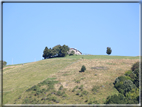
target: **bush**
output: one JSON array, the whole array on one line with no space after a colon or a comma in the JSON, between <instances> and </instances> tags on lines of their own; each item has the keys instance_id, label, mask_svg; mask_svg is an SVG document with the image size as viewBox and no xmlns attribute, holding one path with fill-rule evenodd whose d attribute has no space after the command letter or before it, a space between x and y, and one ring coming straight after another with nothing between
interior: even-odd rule
<instances>
[{"instance_id":1,"label":"bush","mask_svg":"<svg viewBox=\"0 0 142 107\"><path fill-rule=\"evenodd\" d=\"M63 96L62 95L61 91L57 91L57 95L59 96Z\"/></svg>"},{"instance_id":2,"label":"bush","mask_svg":"<svg viewBox=\"0 0 142 107\"><path fill-rule=\"evenodd\" d=\"M82 84L79 88L82 92L83 90L83 86Z\"/></svg>"},{"instance_id":3,"label":"bush","mask_svg":"<svg viewBox=\"0 0 142 107\"><path fill-rule=\"evenodd\" d=\"M83 91L82 93L83 95L87 95L89 93L87 91Z\"/></svg>"},{"instance_id":4,"label":"bush","mask_svg":"<svg viewBox=\"0 0 142 107\"><path fill-rule=\"evenodd\" d=\"M131 75L132 71L130 70L128 71L126 71L124 75L129 76L130 73Z\"/></svg>"},{"instance_id":5,"label":"bush","mask_svg":"<svg viewBox=\"0 0 142 107\"><path fill-rule=\"evenodd\" d=\"M63 97L67 97L67 94L64 93L62 96Z\"/></svg>"},{"instance_id":6,"label":"bush","mask_svg":"<svg viewBox=\"0 0 142 107\"><path fill-rule=\"evenodd\" d=\"M139 76L139 69L135 69L134 72L134 73L138 78Z\"/></svg>"},{"instance_id":7,"label":"bush","mask_svg":"<svg viewBox=\"0 0 142 107\"><path fill-rule=\"evenodd\" d=\"M81 69L81 72L84 72L86 69L87 68L83 65Z\"/></svg>"},{"instance_id":8,"label":"bush","mask_svg":"<svg viewBox=\"0 0 142 107\"><path fill-rule=\"evenodd\" d=\"M125 98L123 94L117 94L119 95L113 94L115 95L109 96L107 98L105 104L125 104L126 102L125 103Z\"/></svg>"},{"instance_id":9,"label":"bush","mask_svg":"<svg viewBox=\"0 0 142 107\"><path fill-rule=\"evenodd\" d=\"M79 87L77 86L76 85L72 91L73 92Z\"/></svg>"},{"instance_id":10,"label":"bush","mask_svg":"<svg viewBox=\"0 0 142 107\"><path fill-rule=\"evenodd\" d=\"M136 89L136 87L131 80L125 80L123 84L124 86L124 95L127 95L125 94L133 89Z\"/></svg>"},{"instance_id":11,"label":"bush","mask_svg":"<svg viewBox=\"0 0 142 107\"><path fill-rule=\"evenodd\" d=\"M93 86L92 90L93 92L97 92L100 87L98 86Z\"/></svg>"},{"instance_id":12,"label":"bush","mask_svg":"<svg viewBox=\"0 0 142 107\"><path fill-rule=\"evenodd\" d=\"M129 74L129 76L131 79L131 81L134 81L135 77L135 74L133 72Z\"/></svg>"},{"instance_id":13,"label":"bush","mask_svg":"<svg viewBox=\"0 0 142 107\"><path fill-rule=\"evenodd\" d=\"M64 89L63 88L63 85L61 85L59 89L60 90Z\"/></svg>"},{"instance_id":14,"label":"bush","mask_svg":"<svg viewBox=\"0 0 142 107\"><path fill-rule=\"evenodd\" d=\"M76 94L77 95L81 95L81 92L78 90Z\"/></svg>"},{"instance_id":15,"label":"bush","mask_svg":"<svg viewBox=\"0 0 142 107\"><path fill-rule=\"evenodd\" d=\"M139 69L139 62L135 62L137 63L134 63L131 69L133 71L135 71L135 69Z\"/></svg>"},{"instance_id":16,"label":"bush","mask_svg":"<svg viewBox=\"0 0 142 107\"><path fill-rule=\"evenodd\" d=\"M115 85L116 83L123 82L128 79L124 76L120 76L119 78L118 76L113 84Z\"/></svg>"},{"instance_id":17,"label":"bush","mask_svg":"<svg viewBox=\"0 0 142 107\"><path fill-rule=\"evenodd\" d=\"M92 97L88 103L89 104L100 104L95 100L95 96L93 99ZM86 99L86 101L87 101L87 100Z\"/></svg>"},{"instance_id":18,"label":"bush","mask_svg":"<svg viewBox=\"0 0 142 107\"><path fill-rule=\"evenodd\" d=\"M136 89L132 89L130 92L126 93L126 97L130 99L131 100L137 100L138 102L138 99L137 99L139 96L139 89L138 88Z\"/></svg>"},{"instance_id":19,"label":"bush","mask_svg":"<svg viewBox=\"0 0 142 107\"><path fill-rule=\"evenodd\" d=\"M74 79L75 83L80 83L81 80L75 80Z\"/></svg>"},{"instance_id":20,"label":"bush","mask_svg":"<svg viewBox=\"0 0 142 107\"><path fill-rule=\"evenodd\" d=\"M68 55L70 56L75 54L75 52L74 51L70 51L72 52Z\"/></svg>"}]
</instances>

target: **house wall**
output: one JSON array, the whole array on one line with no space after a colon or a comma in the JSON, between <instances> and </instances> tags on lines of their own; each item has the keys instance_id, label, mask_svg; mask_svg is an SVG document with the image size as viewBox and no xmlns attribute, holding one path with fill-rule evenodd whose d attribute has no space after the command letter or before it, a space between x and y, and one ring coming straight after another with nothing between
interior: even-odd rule
<instances>
[{"instance_id":1,"label":"house wall","mask_svg":"<svg viewBox=\"0 0 142 107\"><path fill-rule=\"evenodd\" d=\"M72 50L73 52L74 50L75 54L80 55L82 55L82 53L76 49L72 48L69 48L71 49L67 52L70 54Z\"/></svg>"}]
</instances>

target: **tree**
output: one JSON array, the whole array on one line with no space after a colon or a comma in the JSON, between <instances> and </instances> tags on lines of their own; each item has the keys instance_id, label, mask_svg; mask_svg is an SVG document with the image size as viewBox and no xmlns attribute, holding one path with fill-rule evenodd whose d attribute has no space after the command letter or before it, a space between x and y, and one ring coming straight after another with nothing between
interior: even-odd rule
<instances>
[{"instance_id":1,"label":"tree","mask_svg":"<svg viewBox=\"0 0 142 107\"><path fill-rule=\"evenodd\" d=\"M48 47L45 47L44 51L43 52L43 56L45 60L48 56L49 54L49 52Z\"/></svg>"},{"instance_id":2,"label":"tree","mask_svg":"<svg viewBox=\"0 0 142 107\"><path fill-rule=\"evenodd\" d=\"M1 59L0 64L0 69L2 69L2 67L6 66L7 62L6 61L2 61Z\"/></svg>"},{"instance_id":3,"label":"tree","mask_svg":"<svg viewBox=\"0 0 142 107\"><path fill-rule=\"evenodd\" d=\"M61 45L57 45L52 48L53 54L55 56L59 56L60 50L61 49Z\"/></svg>"},{"instance_id":4,"label":"tree","mask_svg":"<svg viewBox=\"0 0 142 107\"><path fill-rule=\"evenodd\" d=\"M50 58L54 56L54 50L50 48L49 51L48 57Z\"/></svg>"},{"instance_id":5,"label":"tree","mask_svg":"<svg viewBox=\"0 0 142 107\"><path fill-rule=\"evenodd\" d=\"M69 51L69 47L65 45L64 45L60 47L59 56L64 57L67 55L67 51Z\"/></svg>"},{"instance_id":6,"label":"tree","mask_svg":"<svg viewBox=\"0 0 142 107\"><path fill-rule=\"evenodd\" d=\"M84 72L86 69L87 68L83 65L81 69L81 72Z\"/></svg>"},{"instance_id":7,"label":"tree","mask_svg":"<svg viewBox=\"0 0 142 107\"><path fill-rule=\"evenodd\" d=\"M110 47L107 47L107 49L106 53L109 55L110 55L112 51Z\"/></svg>"}]
</instances>

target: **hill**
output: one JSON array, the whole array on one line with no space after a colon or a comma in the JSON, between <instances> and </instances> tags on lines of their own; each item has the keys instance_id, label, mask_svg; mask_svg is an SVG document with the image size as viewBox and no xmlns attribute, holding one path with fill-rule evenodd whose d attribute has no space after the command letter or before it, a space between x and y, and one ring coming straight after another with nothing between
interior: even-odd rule
<instances>
[{"instance_id":1,"label":"hill","mask_svg":"<svg viewBox=\"0 0 142 107\"><path fill-rule=\"evenodd\" d=\"M97 103L103 104L108 95L113 95L114 93L118 93L116 89L113 87L113 83L118 76L123 75L126 71L130 69L133 64L138 61L139 61L139 57L118 56L96 55L79 55L77 56L69 56L61 58L52 58L30 63L15 65L8 66L4 67L3 74L3 100L4 104L14 104L14 103L18 104L25 103L23 102L28 103L28 98L30 97L39 103L45 103L45 104L49 103L58 104L56 103L62 104L66 103L67 104L87 104L85 101L89 98L94 98L94 96ZM43 100L43 98L47 97L50 93L54 93L49 97L57 98L58 102L51 101L47 100ZM38 93L40 94L35 95L35 91L34 91L30 88L34 86L38 86L39 90L42 94ZM83 73L79 72L81 68L82 65L85 65L87 70ZM56 88L51 90L45 90L52 86L52 85ZM57 90L62 86L63 86L63 90L61 90L61 93ZM51 81L51 85L48 86L45 82L50 84L50 80ZM72 91L76 86L76 91L72 92ZM62 95L60 94L63 92L65 93ZM31 91L26 91L26 90L30 90ZM43 90L43 93L40 91ZM79 95L82 94L82 97ZM54 92L50 91L54 90Z\"/></svg>"}]
</instances>

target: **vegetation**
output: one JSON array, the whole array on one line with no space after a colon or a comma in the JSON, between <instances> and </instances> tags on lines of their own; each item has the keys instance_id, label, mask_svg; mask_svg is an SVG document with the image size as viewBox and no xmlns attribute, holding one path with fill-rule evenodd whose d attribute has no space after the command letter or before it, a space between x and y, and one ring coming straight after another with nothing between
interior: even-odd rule
<instances>
[{"instance_id":1,"label":"vegetation","mask_svg":"<svg viewBox=\"0 0 142 107\"><path fill-rule=\"evenodd\" d=\"M87 68L83 65L81 69L81 72L84 72L86 69Z\"/></svg>"},{"instance_id":2,"label":"vegetation","mask_svg":"<svg viewBox=\"0 0 142 107\"><path fill-rule=\"evenodd\" d=\"M128 88L125 91L123 88L123 94L121 93L125 98L128 104L132 103L136 104L139 98L138 94L139 90L135 83L139 83L136 79L137 75L139 75L138 70L133 71L129 72L126 77L125 72L130 68L130 64L132 65L139 60L138 57L111 56L83 55L76 56L72 56L52 58L47 60L38 61L33 63L29 63L22 65L11 66L7 66L3 69L12 68L3 72L3 98L4 104L61 104L101 104L105 103L106 98L115 94L118 96L120 92L114 87L113 83L116 78L124 74L124 76L118 79L116 83L123 80L123 85ZM81 73L78 72L82 65L87 66L87 72ZM110 68L106 70L102 69L101 70L95 69L91 69L91 67L96 67L98 66L102 66ZM115 63L115 65L109 65L105 63ZM77 81L81 81L77 83L74 82L74 78ZM71 75L63 76L65 74L69 74ZM129 85L124 84L126 81ZM133 84L136 86L133 89ZM103 85L106 87L99 87ZM134 74L134 79L132 74L132 73ZM94 76L95 73L98 76ZM84 58L82 61L82 56ZM127 80L132 80L130 81Z\"/></svg>"},{"instance_id":3,"label":"vegetation","mask_svg":"<svg viewBox=\"0 0 142 107\"><path fill-rule=\"evenodd\" d=\"M131 68L132 71L136 71L134 70L139 69L139 62L136 62L136 64L135 62ZM142 67L142 62L141 64L141 69Z\"/></svg>"},{"instance_id":4,"label":"vegetation","mask_svg":"<svg viewBox=\"0 0 142 107\"><path fill-rule=\"evenodd\" d=\"M114 87L119 91L119 94L117 95L115 94L111 96L108 96L106 100L105 104L138 104L139 102L139 62L137 62L132 66L131 70L127 71L124 76L120 76L117 78L116 79L114 83Z\"/></svg>"},{"instance_id":5,"label":"vegetation","mask_svg":"<svg viewBox=\"0 0 142 107\"><path fill-rule=\"evenodd\" d=\"M69 47L66 45L60 46L62 45L59 45L55 46L51 49L52 48L48 49L47 45L45 48L43 52L43 55L41 55L45 58L44 59L55 57L65 57L67 55L67 51L69 51Z\"/></svg>"},{"instance_id":6,"label":"vegetation","mask_svg":"<svg viewBox=\"0 0 142 107\"><path fill-rule=\"evenodd\" d=\"M70 51L72 52L68 55L71 56L75 54L75 52L74 51Z\"/></svg>"},{"instance_id":7,"label":"vegetation","mask_svg":"<svg viewBox=\"0 0 142 107\"><path fill-rule=\"evenodd\" d=\"M0 61L0 69L2 69L2 67L6 66L7 62L5 61Z\"/></svg>"},{"instance_id":8,"label":"vegetation","mask_svg":"<svg viewBox=\"0 0 142 107\"><path fill-rule=\"evenodd\" d=\"M109 55L110 55L112 51L110 47L107 47L107 49L106 53Z\"/></svg>"}]
</instances>

